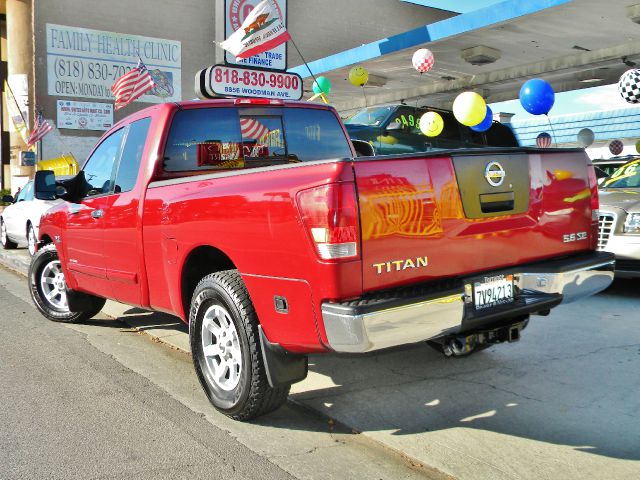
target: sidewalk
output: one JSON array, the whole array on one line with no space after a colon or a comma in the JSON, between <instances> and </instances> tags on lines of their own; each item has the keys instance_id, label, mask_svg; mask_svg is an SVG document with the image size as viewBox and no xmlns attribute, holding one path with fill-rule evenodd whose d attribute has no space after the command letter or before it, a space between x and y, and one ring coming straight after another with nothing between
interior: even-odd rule
<instances>
[{"instance_id":1,"label":"sidewalk","mask_svg":"<svg viewBox=\"0 0 640 480\"><path fill-rule=\"evenodd\" d=\"M549 317L534 317L519 343L496 346L467 358L447 360L423 344L365 355L310 356L310 375L306 380L293 386L290 400L335 419L413 461L461 479L534 479L635 478L640 470L640 376L640 302L635 281L618 281L606 292L581 303L558 307ZM189 350L187 328L175 317L143 310L108 301L103 312L123 321L171 347L185 352ZM25 275L29 258L24 250L4 251L0 249L0 263Z\"/></svg>"}]
</instances>

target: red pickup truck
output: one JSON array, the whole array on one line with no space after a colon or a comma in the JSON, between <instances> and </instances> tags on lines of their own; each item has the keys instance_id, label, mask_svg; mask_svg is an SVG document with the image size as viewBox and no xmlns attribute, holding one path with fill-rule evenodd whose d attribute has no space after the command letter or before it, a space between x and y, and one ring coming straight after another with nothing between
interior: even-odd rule
<instances>
[{"instance_id":1,"label":"red pickup truck","mask_svg":"<svg viewBox=\"0 0 640 480\"><path fill-rule=\"evenodd\" d=\"M596 175L583 150L509 148L443 151L392 156L358 156L335 110L324 105L259 99L221 99L157 105L140 111L119 122L102 137L77 176L57 183L51 172L36 172L36 196L67 200L49 211L40 222L39 250L32 260L28 279L32 297L40 312L53 321L78 322L97 314L107 298L147 309L171 313L188 323L195 370L213 406L233 418L244 420L272 411L285 401L291 384L307 376L307 353L364 352L427 340L448 355L465 355L491 344L517 340L532 314L545 315L556 305L601 291L613 281L613 255L596 251L598 236L598 203Z\"/></svg>"}]
</instances>

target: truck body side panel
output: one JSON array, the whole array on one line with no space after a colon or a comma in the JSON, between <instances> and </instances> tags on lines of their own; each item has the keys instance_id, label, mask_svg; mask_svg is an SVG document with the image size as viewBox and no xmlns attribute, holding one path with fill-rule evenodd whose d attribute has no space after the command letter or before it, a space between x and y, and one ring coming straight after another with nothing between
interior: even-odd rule
<instances>
[{"instance_id":1,"label":"truck body side panel","mask_svg":"<svg viewBox=\"0 0 640 480\"><path fill-rule=\"evenodd\" d=\"M316 306L324 298L356 297L361 294L361 265L358 260L343 262L320 261L300 219L296 203L296 195L300 190L328 183L353 181L351 162L323 162L316 164L301 164L297 166L201 177L193 177L152 184L147 193L144 214L145 260L149 274L150 303L152 308L173 312L185 319L189 312L184 312L180 295L183 267L192 251L199 248L213 247L227 256L247 281L247 285L259 317L271 342L288 343L301 342L309 347L319 347L319 338L324 334L318 330L311 307L309 289L300 285L312 285ZM295 298L287 298L293 313L285 317L274 308L274 296L283 294L282 285L295 285L286 287Z\"/></svg>"}]
</instances>

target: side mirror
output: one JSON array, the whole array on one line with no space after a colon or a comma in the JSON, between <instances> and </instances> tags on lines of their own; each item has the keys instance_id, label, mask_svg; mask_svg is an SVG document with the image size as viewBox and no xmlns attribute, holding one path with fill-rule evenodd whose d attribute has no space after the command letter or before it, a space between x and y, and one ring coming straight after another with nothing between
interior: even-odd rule
<instances>
[{"instance_id":1,"label":"side mirror","mask_svg":"<svg viewBox=\"0 0 640 480\"><path fill-rule=\"evenodd\" d=\"M353 146L356 151L357 156L375 156L375 150L373 146L369 143L363 140L352 139Z\"/></svg>"},{"instance_id":2,"label":"side mirror","mask_svg":"<svg viewBox=\"0 0 640 480\"><path fill-rule=\"evenodd\" d=\"M57 198L56 193L57 190L54 172L49 170L44 170L42 171L37 171L35 175L34 184L34 197L41 200L53 200Z\"/></svg>"},{"instance_id":3,"label":"side mirror","mask_svg":"<svg viewBox=\"0 0 640 480\"><path fill-rule=\"evenodd\" d=\"M2 198L2 202L5 203L14 203L15 200L13 196L9 195L4 195Z\"/></svg>"},{"instance_id":4,"label":"side mirror","mask_svg":"<svg viewBox=\"0 0 640 480\"><path fill-rule=\"evenodd\" d=\"M402 129L402 125L400 123L396 122L390 122L385 128L386 131L395 131L400 130Z\"/></svg>"}]
</instances>

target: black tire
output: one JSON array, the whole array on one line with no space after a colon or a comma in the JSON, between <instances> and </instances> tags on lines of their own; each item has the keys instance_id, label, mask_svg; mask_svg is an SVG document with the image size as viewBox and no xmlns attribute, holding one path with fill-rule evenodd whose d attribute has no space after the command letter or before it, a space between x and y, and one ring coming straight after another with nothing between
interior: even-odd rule
<instances>
[{"instance_id":1,"label":"black tire","mask_svg":"<svg viewBox=\"0 0 640 480\"><path fill-rule=\"evenodd\" d=\"M17 247L17 243L10 240L7 235L6 230L6 226L3 220L3 219L0 218L0 244L1 242L3 248L8 250L9 249L14 249Z\"/></svg>"},{"instance_id":2,"label":"black tire","mask_svg":"<svg viewBox=\"0 0 640 480\"><path fill-rule=\"evenodd\" d=\"M48 319L56 322L71 323L78 323L94 317L102 308L107 300L103 298L87 295L90 307L83 311L73 312L66 305L66 286L60 266L58 255L54 244L48 244L39 249L32 258L28 274L29 290L32 298L38 310ZM47 298L42 279L43 275L50 278L53 285L49 293L58 293L51 298ZM55 275L56 269L59 273ZM65 293L62 294L63 288Z\"/></svg>"},{"instance_id":3,"label":"black tire","mask_svg":"<svg viewBox=\"0 0 640 480\"><path fill-rule=\"evenodd\" d=\"M208 275L199 282L192 297L189 319L190 325L190 342L194 366L199 380L210 401L217 410L236 420L247 421L275 410L285 403L290 389L290 384L273 388L269 385L263 361L258 330L259 321L245 286L237 270L228 270ZM226 367L224 376L217 382L214 372L219 372L224 359L223 355L229 355L226 365L234 365ZM220 334L215 334L208 329L203 333L205 326L205 314L210 326L212 321L219 329ZM219 353L205 357L205 343L212 343L206 348L217 348ZM241 359L240 365L233 364L234 359ZM228 344L226 353L223 349L225 340ZM226 328L222 322L227 322Z\"/></svg>"},{"instance_id":4,"label":"black tire","mask_svg":"<svg viewBox=\"0 0 640 480\"><path fill-rule=\"evenodd\" d=\"M33 226L31 223L28 223L27 228L27 236L28 252L32 258L34 256L37 250L37 240Z\"/></svg>"}]
</instances>

